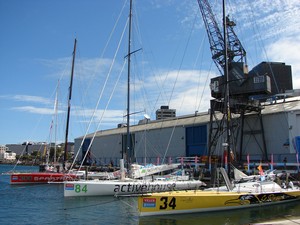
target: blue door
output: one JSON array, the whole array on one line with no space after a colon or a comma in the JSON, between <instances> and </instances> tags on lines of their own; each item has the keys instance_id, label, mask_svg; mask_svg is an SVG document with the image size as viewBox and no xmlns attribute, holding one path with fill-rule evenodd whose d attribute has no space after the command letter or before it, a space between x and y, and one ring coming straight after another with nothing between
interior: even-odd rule
<instances>
[{"instance_id":1,"label":"blue door","mask_svg":"<svg viewBox=\"0 0 300 225\"><path fill-rule=\"evenodd\" d=\"M300 152L300 136L296 136L295 139L295 145L296 151L298 154L299 156Z\"/></svg>"},{"instance_id":2,"label":"blue door","mask_svg":"<svg viewBox=\"0 0 300 225\"><path fill-rule=\"evenodd\" d=\"M84 165L91 165L92 161L91 163L91 156L90 158L91 153L91 149L88 151L90 152L88 152L86 157L85 156L89 146L91 142L91 139L85 139L82 146L82 161L84 161L83 164ZM84 159L84 157L86 158Z\"/></svg>"},{"instance_id":3,"label":"blue door","mask_svg":"<svg viewBox=\"0 0 300 225\"><path fill-rule=\"evenodd\" d=\"M198 126L186 127L186 156L189 157L198 156L202 156L207 155L207 126L205 125L202 125Z\"/></svg>"}]
</instances>

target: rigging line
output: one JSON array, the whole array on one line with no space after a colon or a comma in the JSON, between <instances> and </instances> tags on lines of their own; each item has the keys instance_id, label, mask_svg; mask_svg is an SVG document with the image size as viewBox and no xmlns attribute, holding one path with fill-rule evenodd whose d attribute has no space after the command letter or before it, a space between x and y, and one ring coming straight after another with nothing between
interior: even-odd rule
<instances>
[{"instance_id":1,"label":"rigging line","mask_svg":"<svg viewBox=\"0 0 300 225\"><path fill-rule=\"evenodd\" d=\"M163 92L166 90L162 87L165 85L161 85L158 83L165 83L166 80L168 76L166 76L165 81L161 82L158 82L157 76L154 76L156 85L159 87L161 86L161 88L159 88L160 92L158 97L155 102L152 110L149 111L154 112L159 98L161 96L163 96L163 99L166 94L162 95L162 91ZM142 41L140 29L139 24L137 21L135 24L134 22L134 26L137 33L138 34L139 42L142 46ZM152 108L150 105L153 105L150 103L150 99L145 97L146 93L145 88L143 90L143 94L144 102ZM137 9L135 8L133 9L136 11L135 15L136 15L136 18L138 18L138 11L135 10ZM134 4L134 7L136 7L137 4ZM159 80L161 77L162 76L158 76ZM145 87L144 84L143 82L143 87ZM174 61L174 57L173 60L171 61ZM144 64L141 65L144 66ZM152 113L151 113L152 115L154 114ZM141 78L140 80L142 80ZM145 106L144 108L146 108Z\"/></svg>"},{"instance_id":2,"label":"rigging line","mask_svg":"<svg viewBox=\"0 0 300 225\"><path fill-rule=\"evenodd\" d=\"M32 130L32 131L29 138L28 139L28 140L32 140L33 134L38 132L35 131L38 129L38 128L41 122L45 115L46 114L44 114L40 116L36 124ZM25 146L20 155L20 156L17 161L12 170L14 170L20 162L20 160L23 155L26 148L26 146ZM50 96L51 99L54 94L57 87L55 87L55 88L51 95ZM60 78L61 80L62 76L62 74Z\"/></svg>"},{"instance_id":3,"label":"rigging line","mask_svg":"<svg viewBox=\"0 0 300 225\"><path fill-rule=\"evenodd\" d=\"M201 77L202 73L200 72L203 64L202 63L203 61L204 51L201 51L201 48L202 50L204 43L205 37L204 34L199 48L198 51L195 62L194 63L193 67L194 71L196 67L196 63L197 63L200 56L200 53L202 53L202 57L200 58L202 58L199 70L198 89L197 87L196 100L197 100L199 96ZM199 108L198 106L197 108L197 101L195 101L195 109L196 111L198 107ZM202 96L200 99L200 103L202 100Z\"/></svg>"},{"instance_id":4,"label":"rigging line","mask_svg":"<svg viewBox=\"0 0 300 225\"><path fill-rule=\"evenodd\" d=\"M170 146L171 142L172 139L176 128L179 120L180 119L176 118L176 122L175 125L174 125L169 139L165 153L162 160L162 164L164 162L165 158ZM184 93L184 95L182 99L181 104L179 108L180 109L182 108L186 95L186 93Z\"/></svg>"},{"instance_id":5,"label":"rigging line","mask_svg":"<svg viewBox=\"0 0 300 225\"><path fill-rule=\"evenodd\" d=\"M46 159L46 165L50 164L49 163L50 158L50 151L52 143L53 129L54 129L57 127L53 128L55 124L55 127L57 123L56 119L57 111L57 105L58 101L57 97L58 97L59 84L58 82L55 89L55 96L53 112L52 117L49 128L49 133L48 138L46 142L48 146L40 145L38 152L41 152L43 146L46 147L46 154L47 152ZM56 129L55 131L55 142L54 147L56 151ZM44 156L45 154L44 155L45 149L42 155ZM49 153L48 151L49 148ZM37 154L36 157L38 156ZM59 82L59 80L57 81ZM53 122L55 121L55 123Z\"/></svg>"},{"instance_id":6,"label":"rigging line","mask_svg":"<svg viewBox=\"0 0 300 225\"><path fill-rule=\"evenodd\" d=\"M11 171L14 171L16 167L21 161L20 160L22 157L25 151L26 147L26 145L25 145L20 155L20 156L14 166Z\"/></svg>"},{"instance_id":7,"label":"rigging line","mask_svg":"<svg viewBox=\"0 0 300 225\"><path fill-rule=\"evenodd\" d=\"M55 120L54 137L55 135L54 140L54 154L53 159L54 157L54 163L56 163L56 158L57 146L56 142L57 144L57 137L58 121L58 93L60 85L59 81L58 80L57 89L55 100L54 109ZM50 156L50 153L49 154Z\"/></svg>"},{"instance_id":8,"label":"rigging line","mask_svg":"<svg viewBox=\"0 0 300 225\"><path fill-rule=\"evenodd\" d=\"M148 103L150 109L151 115L153 115L156 109L158 102L161 95L163 99L165 97L162 94L162 93L164 90L164 84L161 85L160 83L165 83L166 80L168 75L168 73L163 82L159 82L161 81L161 77L162 71L160 71L158 75L154 75L156 74L153 70L155 69L151 68L152 73L154 78L154 81L156 85L158 88L159 92L158 96L154 101L154 103L152 103L151 99L145 97L147 94L146 87L144 90L145 95L144 98L146 98L147 101L144 101ZM143 87L145 87L144 84ZM151 55L153 55L152 53Z\"/></svg>"},{"instance_id":9,"label":"rigging line","mask_svg":"<svg viewBox=\"0 0 300 225\"><path fill-rule=\"evenodd\" d=\"M139 146L141 146L141 144L145 144L147 147L147 153L145 155L146 157L149 153L150 156L150 151L155 154L157 155L161 154L160 153L157 149L147 137L147 126L145 126L144 131L143 140L144 138L144 143L140 142L138 142L138 144L136 148L137 149L139 149L137 150L144 148ZM157 144L157 140L155 140L156 145ZM138 151L135 152L138 153ZM148 125L147 123L146 125Z\"/></svg>"},{"instance_id":10,"label":"rigging line","mask_svg":"<svg viewBox=\"0 0 300 225\"><path fill-rule=\"evenodd\" d=\"M167 79L169 75L169 72L167 72L167 74L165 76L164 80L162 81L161 77L162 71L160 71L160 74L156 75L154 75L154 78L155 82L159 89L160 90L158 95L153 105L153 107L151 111L155 111L156 106L158 103L160 98L163 98L163 102L166 94L165 91L166 91L165 88L165 84ZM174 59L173 57L172 62Z\"/></svg>"},{"instance_id":11,"label":"rigging line","mask_svg":"<svg viewBox=\"0 0 300 225\"><path fill-rule=\"evenodd\" d=\"M136 31L136 34L139 34L137 35L133 35L133 39L136 36L137 36L140 44L142 43L142 39L141 36L142 36L140 31L140 27L138 21L139 21L138 16L138 10L136 8L136 4L133 4L134 11L133 15L134 15L136 16L132 18L136 18L136 19L133 24Z\"/></svg>"},{"instance_id":12,"label":"rigging line","mask_svg":"<svg viewBox=\"0 0 300 225\"><path fill-rule=\"evenodd\" d=\"M102 59L111 40L113 35L115 32L116 28L119 23L121 17L125 8L126 4L128 0L124 0L124 3L122 8L115 23L109 36L105 46L100 56L100 58L101 60ZM95 76L96 76L96 72L100 66L100 60L99 61L96 67L93 75L92 76L93 79L90 79L89 85L87 87L86 91L84 95L85 97L87 94L87 92L93 81Z\"/></svg>"},{"instance_id":13,"label":"rigging line","mask_svg":"<svg viewBox=\"0 0 300 225\"><path fill-rule=\"evenodd\" d=\"M165 85L166 81L169 75L169 70L166 74L163 80L161 77L163 75L160 75L164 72L160 71L158 75L154 75L154 78L155 82L159 89L160 90L158 95L153 105L153 109L150 111L155 111L156 106L158 103L160 98L164 99L161 101L165 101L166 99L165 100L165 95L168 95L166 94ZM174 59L173 57L172 62Z\"/></svg>"},{"instance_id":14,"label":"rigging line","mask_svg":"<svg viewBox=\"0 0 300 225\"><path fill-rule=\"evenodd\" d=\"M96 129L97 130L99 130L100 125L101 125L104 114L106 111L108 107L114 93L120 78L122 73L125 66L125 61L124 61L122 69L119 74L119 76L112 91L109 99L104 110L103 110L102 114L100 118L100 120ZM85 160L88 154L94 140L97 133L98 132L94 132L94 134L90 143L87 150L85 155L81 163L80 168L82 167L83 163ZM99 99L99 103L101 98L101 96ZM96 107L97 109L98 107L98 103Z\"/></svg>"},{"instance_id":15,"label":"rigging line","mask_svg":"<svg viewBox=\"0 0 300 225\"><path fill-rule=\"evenodd\" d=\"M122 69L119 74L117 81L116 80L115 85L112 91L109 99L104 110L103 111L99 122L96 130L99 130L99 128L102 123L102 121L104 114L106 111L108 107L114 93L121 76L126 64L126 61L124 61ZM82 167L83 163L85 160L88 154L88 152L89 152L93 142L96 136L97 132L94 132L92 139L89 145L84 157L82 161L79 170Z\"/></svg>"},{"instance_id":16,"label":"rigging line","mask_svg":"<svg viewBox=\"0 0 300 225\"><path fill-rule=\"evenodd\" d=\"M209 80L211 70L212 70L213 61L211 60L210 66L209 68L209 72L208 70L205 82L204 87L202 90L202 91L198 107L196 108L199 112L201 104L204 94L205 88L206 87Z\"/></svg>"},{"instance_id":17,"label":"rigging line","mask_svg":"<svg viewBox=\"0 0 300 225\"><path fill-rule=\"evenodd\" d=\"M267 60L268 61L269 61L267 52L263 43L263 37L262 37L257 24L256 20L252 20L248 23L253 24L254 29L253 29L256 34L256 37L258 37L259 43ZM290 141L290 143L295 135L296 135L294 130L292 129L290 129L288 130L289 134L289 138L288 138ZM253 18L255 14L253 11L254 7L253 8L251 4L254 4L250 2L249 1L250 7L247 8L250 8L251 16L247 18ZM272 78L275 80L275 77L272 69L271 64L268 64L269 68L270 69ZM288 118L288 114L285 113L284 115L284 120L285 120L288 125L289 123ZM281 109L285 112L286 110L285 105L283 104L279 105L279 104L276 106L281 107L283 108ZM278 82L274 82L277 92L279 92Z\"/></svg>"},{"instance_id":18,"label":"rigging line","mask_svg":"<svg viewBox=\"0 0 300 225\"><path fill-rule=\"evenodd\" d=\"M33 136L33 133L35 133L39 126L44 116L44 114L40 116L38 122L37 121L36 125L32 131L32 134L29 136ZM17 160L16 164L13 169L14 170L19 162L20 162L20 159L23 155L26 148L26 145L25 147L22 151L20 156L22 156ZM61 74L59 79L60 81L66 72L67 65L69 65L69 60L66 64L64 71ZM56 92L58 87L58 85L57 83L51 95L50 96L51 100L53 96ZM41 147L42 147L41 145L39 151L41 151ZM31 138L27 139L29 140L33 139Z\"/></svg>"},{"instance_id":19,"label":"rigging line","mask_svg":"<svg viewBox=\"0 0 300 225\"><path fill-rule=\"evenodd\" d=\"M156 75L155 77L154 75L155 81L159 89L160 90L156 100L153 107L154 107L153 110L154 111L158 101L161 96L163 99L166 98L165 100L168 101L167 98L168 97L164 97L167 96L166 87L165 89L166 83L166 82L170 74L170 71L167 71L166 75L163 80L159 79L161 78L161 75L158 76L158 80ZM179 47L179 45L177 45L175 52L175 53L172 58L170 64L171 65L172 65L175 59L175 57L178 51ZM162 83L161 85L159 84ZM158 82L159 81L161 82Z\"/></svg>"},{"instance_id":20,"label":"rigging line","mask_svg":"<svg viewBox=\"0 0 300 225\"><path fill-rule=\"evenodd\" d=\"M176 118L176 122L174 126L173 127L172 132L167 145L167 148L163 157L162 162L164 162L165 158L170 146L171 142L172 139L175 131L175 129L177 126L178 122L178 118ZM185 56L186 50L187 52L187 47L190 40L193 29L192 29L191 30L190 34L188 40L188 41L185 48L184 54ZM186 92L185 92L181 102L181 104L179 108L180 109L181 109L184 103L184 101L186 96ZM193 25L193 28L194 28L196 22L196 18L198 17L195 17ZM180 68L181 68L184 56L183 56L180 66ZM178 71L176 80L176 82L179 74L179 73ZM172 94L175 86L175 84L174 84L172 92Z\"/></svg>"},{"instance_id":21,"label":"rigging line","mask_svg":"<svg viewBox=\"0 0 300 225\"><path fill-rule=\"evenodd\" d=\"M76 158L77 158L81 148L82 148L83 144L84 141L86 137L92 123L92 121L94 118L100 102L100 98L101 99L104 92L104 90L108 81L109 76L110 77L112 69L116 59L118 53L126 30L128 22L129 22L127 18L127 21L124 27L121 37L119 41L118 46L116 51L111 65L107 76L103 87L101 91L101 93L98 99L95 109L94 109L92 117L91 117L89 122L88 129L87 129L85 134L83 138L78 151L71 166L71 168L73 168Z\"/></svg>"},{"instance_id":22,"label":"rigging line","mask_svg":"<svg viewBox=\"0 0 300 225\"><path fill-rule=\"evenodd\" d=\"M109 99L104 110L103 111L99 122L96 130L99 130L100 125L102 122L104 114L106 111L108 107L114 93L121 77L121 76L126 64L126 62L124 61L122 69L119 74L119 76L112 91ZM83 159L80 166L80 169L83 164L92 145L92 143L93 143L96 136L97 132L94 132L94 134L90 143Z\"/></svg>"},{"instance_id":23,"label":"rigging line","mask_svg":"<svg viewBox=\"0 0 300 225\"><path fill-rule=\"evenodd\" d=\"M272 69L271 64L269 64L269 68L271 72L272 77L273 77L277 92L279 93L279 88L277 83L275 79L275 76ZM259 31L258 26L256 22L256 20L253 20L260 40L262 43L262 38ZM263 52L264 54L267 59L268 62L270 62L268 56L267 52L264 46L264 45L262 46ZM288 118L288 114L287 113L284 113L284 117L286 121L287 124L289 124ZM248 5L249 3L251 7L250 7L252 15L254 15L253 8L251 4L252 4L252 2L248 2ZM280 104L279 106L278 104L278 108L280 105L281 107L284 112L286 112L286 110L284 104ZM289 130L289 134L294 135L293 131L290 128Z\"/></svg>"},{"instance_id":24,"label":"rigging line","mask_svg":"<svg viewBox=\"0 0 300 225\"><path fill-rule=\"evenodd\" d=\"M174 85L173 85L170 97L168 101L168 105L169 105L173 95L177 81L179 76L180 70L181 70L184 58L187 51L187 48L189 44L193 31L195 26L196 20L197 17L195 16L192 28L189 33L188 40L185 46L184 53L180 63L179 69L177 73ZM174 126L170 137L169 140L166 151L165 152L162 162L163 163L165 159L166 155L167 151L168 152L170 144L171 141L174 133L174 130L178 121L178 119L176 123ZM155 106L158 101L158 99L161 95L162 91L166 89L162 88L161 89L160 93L156 101ZM168 73L164 80L163 85L164 87L165 81L166 81L169 74L170 73ZM184 98L183 97L182 103L180 108L182 107L184 100ZM163 121L161 124L161 129L163 125ZM174 56L172 61L174 60L175 56ZM178 51L178 48L177 49Z\"/></svg>"},{"instance_id":25,"label":"rigging line","mask_svg":"<svg viewBox=\"0 0 300 225\"><path fill-rule=\"evenodd\" d=\"M113 202L117 201L117 199L113 199L113 200L108 201L95 204L93 204L82 206L73 207L65 208L61 208L58 210L70 210L74 209L85 208L97 206L102 205L109 204Z\"/></svg>"},{"instance_id":26,"label":"rigging line","mask_svg":"<svg viewBox=\"0 0 300 225\"><path fill-rule=\"evenodd\" d=\"M173 127L170 137L168 142L167 147L162 160L162 165L164 163L166 156L167 153L169 149L173 135L175 131L176 126L178 122L178 119L176 119L176 123Z\"/></svg>"},{"instance_id":27,"label":"rigging line","mask_svg":"<svg viewBox=\"0 0 300 225\"><path fill-rule=\"evenodd\" d=\"M136 18L134 23L132 23L133 25L134 30L137 35L133 35L132 38L135 39L133 38L137 37L138 43L142 46L143 46L142 41L142 36L140 30L141 30L139 25L139 16L137 8L136 10L136 5L138 4L133 4L133 7L134 13L132 14L136 16L132 19ZM144 91L145 90L144 85L143 79L141 79L140 74L141 73L137 73L138 75L138 77L142 84L143 88L142 90ZM142 93L142 94L144 101L146 103L144 93ZM135 42L136 41L131 42L134 44ZM144 66L143 62L142 65L143 66ZM133 65L137 65L139 64L135 64ZM144 74L143 71L142 74ZM137 102L135 101L134 101L135 103ZM134 54L133 56L135 56ZM134 59L136 59L135 57ZM143 59L142 61L144 61ZM145 106L144 108L146 108ZM134 49L134 46L133 47Z\"/></svg>"},{"instance_id":28,"label":"rigging line","mask_svg":"<svg viewBox=\"0 0 300 225\"><path fill-rule=\"evenodd\" d=\"M133 95L134 99L134 102L133 100L134 106L133 104L134 111L138 111L138 109L137 108L141 105L139 104L142 104L137 101L138 97L137 91L139 90L139 86L142 85L143 89L141 89L141 94L142 98L144 101L145 102L143 94L144 86L143 80L141 79L140 74L144 74L143 71L141 73L139 72L140 70L138 61L136 55L132 53L139 51L140 50L144 51L140 48L131 53L133 57L132 60L133 61L136 63L130 65L132 65L132 72L130 72L134 75L133 80L134 78L135 82L133 82L134 88L133 86L134 92L132 93L137 93ZM134 12L132 16L133 18L136 18L132 24L133 24L133 29L135 30L135 34L137 35L132 35L132 37L133 41L131 42L133 46L134 50L135 49L134 44L136 43L135 40L137 40L137 44L138 42L140 46L144 46L142 45L142 41L140 29L137 16L134 17L133 16L134 14L135 16L137 12L136 8L136 4L133 4L134 10ZM135 122L137 115L134 114L133 122L134 120ZM146 109L145 104L143 104L143 108ZM140 64L143 66L143 63ZM138 80L139 82L136 81Z\"/></svg>"},{"instance_id":29,"label":"rigging line","mask_svg":"<svg viewBox=\"0 0 300 225\"><path fill-rule=\"evenodd\" d=\"M81 58L79 46L78 45L76 52L76 58L77 62L76 65L76 69L75 71L78 79L74 80L74 85L72 85L77 87L73 88L73 89L77 90L75 100L79 101L78 105L80 105L78 107L74 107L72 108L72 112L74 112L74 117L84 120L87 120L88 114L85 109L84 105L90 105L87 103L89 99L86 96L86 94L87 90L91 90L90 89L88 84L88 88L85 86L88 82L86 82L85 70L84 65L85 64ZM81 133L82 132L84 132L86 128L85 123L79 123ZM72 128L68 131L71 132L71 137L72 135ZM89 83L93 79L88 79ZM66 116L65 118L62 118L65 120Z\"/></svg>"},{"instance_id":30,"label":"rigging line","mask_svg":"<svg viewBox=\"0 0 300 225\"><path fill-rule=\"evenodd\" d=\"M165 159L170 147L171 141L173 137L176 127L178 123L178 119L176 119L176 121L175 125L174 125L168 142L167 147L162 160L162 163L164 163ZM191 37L192 32L194 29L191 29L189 36L188 41L185 48L184 55L182 58L181 62L180 67L181 68L185 54L187 50L187 47ZM171 96L169 97L172 97L176 84L179 74L180 69L177 74L176 80L173 87ZM180 106L180 110L182 107L184 102L185 96L186 98L186 93L184 93L184 98L183 96L181 104ZM194 28L196 20L197 17L196 16L194 20L193 27L191 28ZM169 103L170 105L170 102L171 98L170 98Z\"/></svg>"},{"instance_id":31,"label":"rigging line","mask_svg":"<svg viewBox=\"0 0 300 225\"><path fill-rule=\"evenodd\" d=\"M258 28L258 26L256 22L256 20L254 20L254 24L256 28L258 36L259 36L259 39L262 43L262 39L263 40ZM268 62L270 62L267 52L265 48L264 43L261 47L266 58ZM254 15L253 9L251 4L253 3L249 2L247 2L251 5L250 7L252 15ZM275 81L275 77L272 69L270 65L270 67L271 73L274 80ZM275 82L274 81L276 88L276 89L279 94L279 90L277 82Z\"/></svg>"},{"instance_id":32,"label":"rigging line","mask_svg":"<svg viewBox=\"0 0 300 225\"><path fill-rule=\"evenodd\" d=\"M43 114L39 117L38 121L32 130L32 131L28 140L32 140L33 135L34 133L38 133L37 130L39 126L40 125L42 120L45 116L45 114ZM57 87L56 85L55 88L50 96L50 98L51 100L54 95L56 91ZM64 69L64 71L61 75L59 79L62 79L63 74L65 71Z\"/></svg>"},{"instance_id":33,"label":"rigging line","mask_svg":"<svg viewBox=\"0 0 300 225\"><path fill-rule=\"evenodd\" d=\"M127 2L127 0L125 0L122 8L116 21L107 41L105 46L101 54L100 59L101 59L106 51L107 48L109 43L110 43L112 36L113 35L118 24L125 7ZM90 81L86 89L85 90L84 94L82 96L83 101L87 99L85 96L87 95L88 90L90 90L89 86L90 87L94 79L90 79ZM99 67L101 63L100 64L100 60L99 61L96 67L93 76L92 74L92 78L94 78ZM87 128L89 130L90 128L91 127ZM104 86L103 88L105 88Z\"/></svg>"},{"instance_id":34,"label":"rigging line","mask_svg":"<svg viewBox=\"0 0 300 225\"><path fill-rule=\"evenodd\" d=\"M189 33L188 39L186 44L185 47L183 55L181 59L181 60L178 72L177 73L176 77L171 93L168 103L169 105L171 100L172 99L175 88L176 85L178 80L179 74L182 68L182 66L187 50L188 46L190 42L191 37L194 30L195 25L196 21L196 18L198 17L195 16L192 28Z\"/></svg>"},{"instance_id":35,"label":"rigging line","mask_svg":"<svg viewBox=\"0 0 300 225\"><path fill-rule=\"evenodd\" d=\"M251 140L251 139L255 139L254 140L256 143L258 147L262 153L264 152L259 141L256 137L255 132L253 132L255 128L255 127L255 123L256 125L259 119L258 118L253 122L249 123L250 121L245 120L245 125L247 125L249 130L251 131L249 135L248 136L248 140L245 140L244 143L245 149L247 149L246 147L248 146ZM250 125L254 125L254 126L252 126Z\"/></svg>"},{"instance_id":36,"label":"rigging line","mask_svg":"<svg viewBox=\"0 0 300 225\"><path fill-rule=\"evenodd\" d=\"M150 111L155 111L156 106L160 98L163 98L163 101L167 101L167 94L165 86L166 86L166 82L170 74L170 71L165 72L166 73L166 74L162 80L161 76L162 77L161 73L165 73L161 71L159 72L160 74L158 75L154 75L154 80L159 89L159 93L153 105L153 109ZM175 57L178 51L179 47L179 45L178 44L175 50L175 53L172 58L170 64L171 65L172 65L175 59Z\"/></svg>"},{"instance_id":37,"label":"rigging line","mask_svg":"<svg viewBox=\"0 0 300 225\"><path fill-rule=\"evenodd\" d=\"M144 46L142 44L142 40L139 23L138 12L136 8L136 4L133 4L133 7L134 13L132 13L132 19L134 19L134 21L132 24L136 35L132 35L132 39L133 41L130 43L133 45L133 49L135 49L134 45L137 42L135 41L136 39L138 44L139 43L140 46ZM135 63L131 66L133 66L133 72L130 73L134 74L134 80L136 80L136 73L138 78L138 79L142 84L143 88L144 87L144 85L143 81L140 76L138 64L139 63ZM133 106L134 110L132 111L137 111L136 109L138 106L136 98L137 95L134 95L134 104ZM142 50L142 48L139 48L139 49L132 52L131 54L133 57L132 61L133 60L136 62L137 62L136 58L137 59L135 54L132 54L140 50ZM133 82L134 86L134 93L138 92L136 90L137 82ZM133 119L135 122L136 117L135 116L135 114ZM144 100L144 96L142 94L142 96ZM144 109L146 108L144 105ZM145 89L142 89L142 90L143 91ZM142 65L143 67L143 62Z\"/></svg>"},{"instance_id":38,"label":"rigging line","mask_svg":"<svg viewBox=\"0 0 300 225\"><path fill-rule=\"evenodd\" d=\"M126 202L126 200L125 201L120 198L120 196L115 196L115 198L123 203L124 204L130 207L130 208L135 209L135 207L133 206L134 205ZM127 197L127 196L126 196ZM127 199L128 199L128 198Z\"/></svg>"},{"instance_id":39,"label":"rigging line","mask_svg":"<svg viewBox=\"0 0 300 225\"><path fill-rule=\"evenodd\" d=\"M107 109L114 92L118 83L125 66L125 62L124 60L123 66L120 72L119 76L118 78L116 83L115 81L115 85L112 92L108 102L107 101L106 107L103 111L99 122L97 127L96 130L98 130L103 118L104 114L105 113ZM92 144L97 133L98 132L94 132L94 134L86 152L83 159L79 169L82 167L83 163L85 160L87 156ZM76 158L77 158L84 141L86 139L87 133L86 133L84 137L78 150L72 165L71 168L73 167ZM91 120L93 119L95 114L94 113ZM98 104L96 108L97 110L98 106ZM100 97L99 100L100 102Z\"/></svg>"}]
</instances>

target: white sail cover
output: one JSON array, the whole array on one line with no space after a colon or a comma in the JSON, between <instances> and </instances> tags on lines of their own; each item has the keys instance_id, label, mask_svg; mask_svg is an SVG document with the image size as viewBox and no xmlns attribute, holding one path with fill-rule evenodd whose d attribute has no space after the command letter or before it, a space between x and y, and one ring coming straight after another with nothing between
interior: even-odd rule
<instances>
[{"instance_id":1,"label":"white sail cover","mask_svg":"<svg viewBox=\"0 0 300 225\"><path fill-rule=\"evenodd\" d=\"M132 164L131 167L131 177L135 179L151 175L159 173L164 171L176 169L181 165L178 163L174 163L176 164L169 164L157 165L149 164L145 166L136 164Z\"/></svg>"}]
</instances>

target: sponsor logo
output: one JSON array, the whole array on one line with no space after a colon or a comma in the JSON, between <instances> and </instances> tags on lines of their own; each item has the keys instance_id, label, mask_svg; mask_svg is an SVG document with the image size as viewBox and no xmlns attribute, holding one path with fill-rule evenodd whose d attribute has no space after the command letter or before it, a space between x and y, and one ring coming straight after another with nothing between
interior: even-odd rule
<instances>
[{"instance_id":1,"label":"sponsor logo","mask_svg":"<svg viewBox=\"0 0 300 225\"><path fill-rule=\"evenodd\" d=\"M74 190L74 184L65 184L65 190Z\"/></svg>"},{"instance_id":2,"label":"sponsor logo","mask_svg":"<svg viewBox=\"0 0 300 225\"><path fill-rule=\"evenodd\" d=\"M237 199L235 199L229 200L225 202L225 205L240 205L259 204L274 202L276 202L293 199L296 197L283 193L264 193L262 194L255 195L253 194L242 195Z\"/></svg>"},{"instance_id":3,"label":"sponsor logo","mask_svg":"<svg viewBox=\"0 0 300 225\"><path fill-rule=\"evenodd\" d=\"M154 198L144 198L143 201L143 207L146 208L155 208L156 206L156 199Z\"/></svg>"},{"instance_id":4,"label":"sponsor logo","mask_svg":"<svg viewBox=\"0 0 300 225\"><path fill-rule=\"evenodd\" d=\"M131 183L130 183L122 185L115 185L114 190L115 193L121 193L119 192L126 193L143 193L154 192L171 191L176 189L176 183L169 183L165 184L155 183L144 183L136 184L133 182Z\"/></svg>"},{"instance_id":5,"label":"sponsor logo","mask_svg":"<svg viewBox=\"0 0 300 225\"><path fill-rule=\"evenodd\" d=\"M12 176L12 180L18 180L18 177L16 176Z\"/></svg>"}]
</instances>

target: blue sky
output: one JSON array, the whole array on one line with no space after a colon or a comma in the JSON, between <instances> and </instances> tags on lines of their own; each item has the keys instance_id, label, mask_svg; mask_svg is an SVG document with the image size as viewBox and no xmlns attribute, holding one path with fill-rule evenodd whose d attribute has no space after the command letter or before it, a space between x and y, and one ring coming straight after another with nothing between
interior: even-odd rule
<instances>
[{"instance_id":1,"label":"blue sky","mask_svg":"<svg viewBox=\"0 0 300 225\"><path fill-rule=\"evenodd\" d=\"M0 144L12 144L27 141L63 141L66 116L67 94L70 76L72 52L75 36L78 42L76 54L69 137L70 142L86 133L117 127L118 123L125 122L124 117L126 109L126 78L127 74L126 59L128 37L126 23L128 18L129 0L55 0L51 1L41 0L0 0L0 70L1 78L0 100L1 108L0 115L1 121ZM131 124L135 124L146 114L155 120L155 111L162 105L168 105L180 115L192 114L196 111L203 112L208 110L210 97L209 82L211 78L220 75L212 60L206 33L196 0L134 0L132 46L132 51L142 49L132 56L131 97L131 112L141 112L132 116ZM236 32L247 52L249 69L263 61L280 61L292 66L294 90L300 88L300 0L283 1L279 0L265 1L232 0L228 2L227 12L237 24ZM221 20L221 1L211 1L216 16ZM58 95L58 106L55 114L54 106L56 92Z\"/></svg>"}]
</instances>

